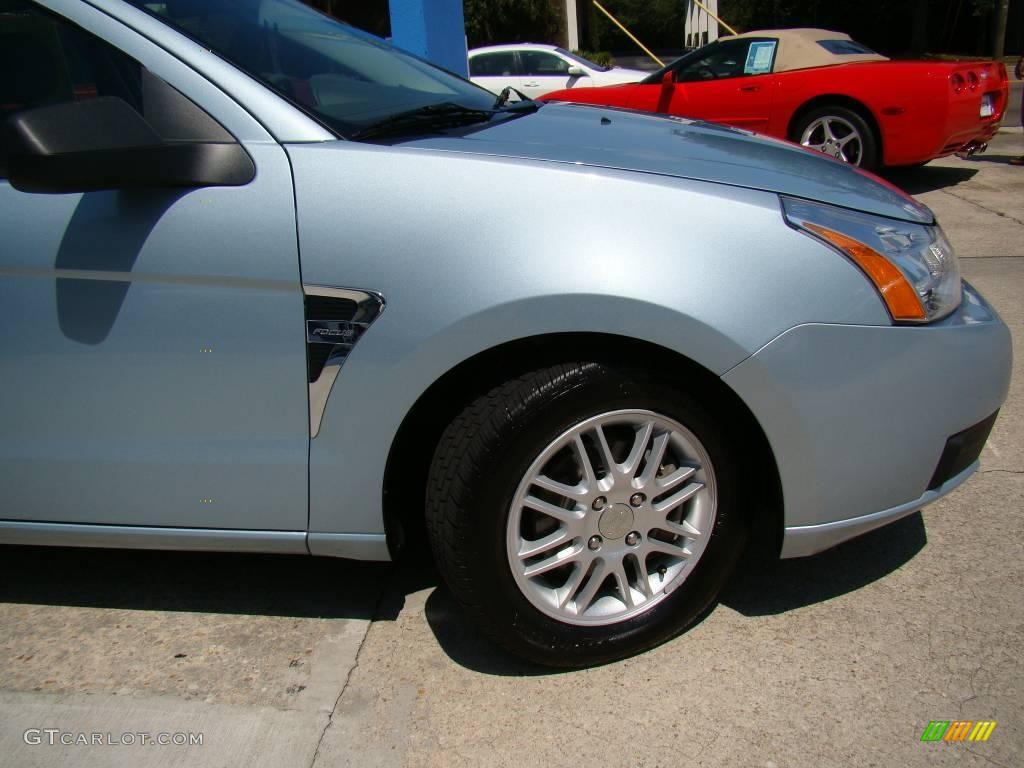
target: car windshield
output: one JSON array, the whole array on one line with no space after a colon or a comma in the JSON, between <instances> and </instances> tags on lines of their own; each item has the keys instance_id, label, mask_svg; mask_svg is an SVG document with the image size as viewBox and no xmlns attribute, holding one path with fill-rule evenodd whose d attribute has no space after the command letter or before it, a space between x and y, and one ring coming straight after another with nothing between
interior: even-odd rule
<instances>
[{"instance_id":1,"label":"car windshield","mask_svg":"<svg viewBox=\"0 0 1024 768\"><path fill-rule=\"evenodd\" d=\"M575 54L567 50L560 48L555 49L564 57L577 62L593 70L601 72L609 71L609 68L596 63Z\"/></svg>"},{"instance_id":2,"label":"car windshield","mask_svg":"<svg viewBox=\"0 0 1024 768\"><path fill-rule=\"evenodd\" d=\"M456 105L476 110L491 109L495 96L461 78L398 49L373 36L332 19L295 0L167 0L163 2L127 1L154 15L259 80L307 112L341 137L349 137L394 115L438 104Z\"/></svg>"},{"instance_id":3,"label":"car windshield","mask_svg":"<svg viewBox=\"0 0 1024 768\"><path fill-rule=\"evenodd\" d=\"M678 58L670 62L660 69L653 72L640 82L644 84L655 84L661 82L665 74L669 72L675 72L689 63L706 56L709 52L718 43L712 43L689 52Z\"/></svg>"}]
</instances>

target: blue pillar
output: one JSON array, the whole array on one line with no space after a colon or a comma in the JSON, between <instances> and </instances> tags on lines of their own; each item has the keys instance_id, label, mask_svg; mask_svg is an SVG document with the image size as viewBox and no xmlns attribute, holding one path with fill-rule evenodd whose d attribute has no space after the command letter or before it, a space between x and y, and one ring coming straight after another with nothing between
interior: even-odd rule
<instances>
[{"instance_id":1,"label":"blue pillar","mask_svg":"<svg viewBox=\"0 0 1024 768\"><path fill-rule=\"evenodd\" d=\"M396 46L428 60L437 65L463 76L468 76L466 41L462 0L389 0L392 40Z\"/></svg>"}]
</instances>

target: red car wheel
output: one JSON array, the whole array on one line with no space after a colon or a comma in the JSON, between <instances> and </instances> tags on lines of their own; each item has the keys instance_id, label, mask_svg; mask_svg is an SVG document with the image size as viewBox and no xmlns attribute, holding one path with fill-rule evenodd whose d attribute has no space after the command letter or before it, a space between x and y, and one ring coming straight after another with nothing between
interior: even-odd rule
<instances>
[{"instance_id":1,"label":"red car wheel","mask_svg":"<svg viewBox=\"0 0 1024 768\"><path fill-rule=\"evenodd\" d=\"M870 170L877 168L879 164L878 147L873 130L861 115L850 109L839 106L826 106L808 112L796 123L791 139L805 146L857 166Z\"/></svg>"}]
</instances>

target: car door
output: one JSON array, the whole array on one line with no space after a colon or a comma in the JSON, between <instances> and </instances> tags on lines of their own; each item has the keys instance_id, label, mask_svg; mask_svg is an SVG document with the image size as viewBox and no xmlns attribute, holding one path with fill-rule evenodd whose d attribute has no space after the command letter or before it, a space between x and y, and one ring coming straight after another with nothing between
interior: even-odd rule
<instances>
[{"instance_id":1,"label":"car door","mask_svg":"<svg viewBox=\"0 0 1024 768\"><path fill-rule=\"evenodd\" d=\"M521 89L526 96L534 98L553 91L568 88L589 86L594 85L593 79L586 75L571 75L569 71L571 67L576 67L582 71L578 64L569 61L550 51L526 49L519 52L520 63L522 74Z\"/></svg>"},{"instance_id":2,"label":"car door","mask_svg":"<svg viewBox=\"0 0 1024 768\"><path fill-rule=\"evenodd\" d=\"M245 186L190 189L129 189L68 194L32 194L11 187L0 157L0 504L0 522L9 527L20 522L304 532L307 526L308 394L293 190L288 162L282 147L232 99L153 43L85 3L61 5L63 17L33 2L5 2L0 20L0 104L4 117L36 106L107 97L123 99L167 139L188 141L193 131L239 141L254 161L256 177Z\"/></svg>"},{"instance_id":3,"label":"car door","mask_svg":"<svg viewBox=\"0 0 1024 768\"><path fill-rule=\"evenodd\" d=\"M513 50L487 52L476 54L469 58L469 71L471 81L497 94L504 88L508 86L521 90L522 86L521 78L518 73L516 55Z\"/></svg>"},{"instance_id":4,"label":"car door","mask_svg":"<svg viewBox=\"0 0 1024 768\"><path fill-rule=\"evenodd\" d=\"M683 59L675 72L675 79L667 105L662 94L661 111L676 115L696 118L733 125L755 131L766 131L770 117L773 77L771 73L778 41L770 38L739 38L710 45Z\"/></svg>"}]
</instances>

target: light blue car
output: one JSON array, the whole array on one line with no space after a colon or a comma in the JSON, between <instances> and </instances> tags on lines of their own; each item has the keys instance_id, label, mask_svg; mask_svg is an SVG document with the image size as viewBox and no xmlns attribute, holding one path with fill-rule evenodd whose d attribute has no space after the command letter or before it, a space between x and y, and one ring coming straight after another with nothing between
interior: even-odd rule
<instances>
[{"instance_id":1,"label":"light blue car","mask_svg":"<svg viewBox=\"0 0 1024 768\"><path fill-rule=\"evenodd\" d=\"M614 110L501 98L289 0L0 0L0 541L8 543L299 553L379 560L430 547L451 589L488 636L517 654L545 664L580 667L637 653L681 632L713 602L748 540L785 557L807 556L917 510L968 479L1007 391L1011 364L1009 331L981 296L960 278L956 256L927 208L873 177L804 149L729 128Z\"/></svg>"}]
</instances>

